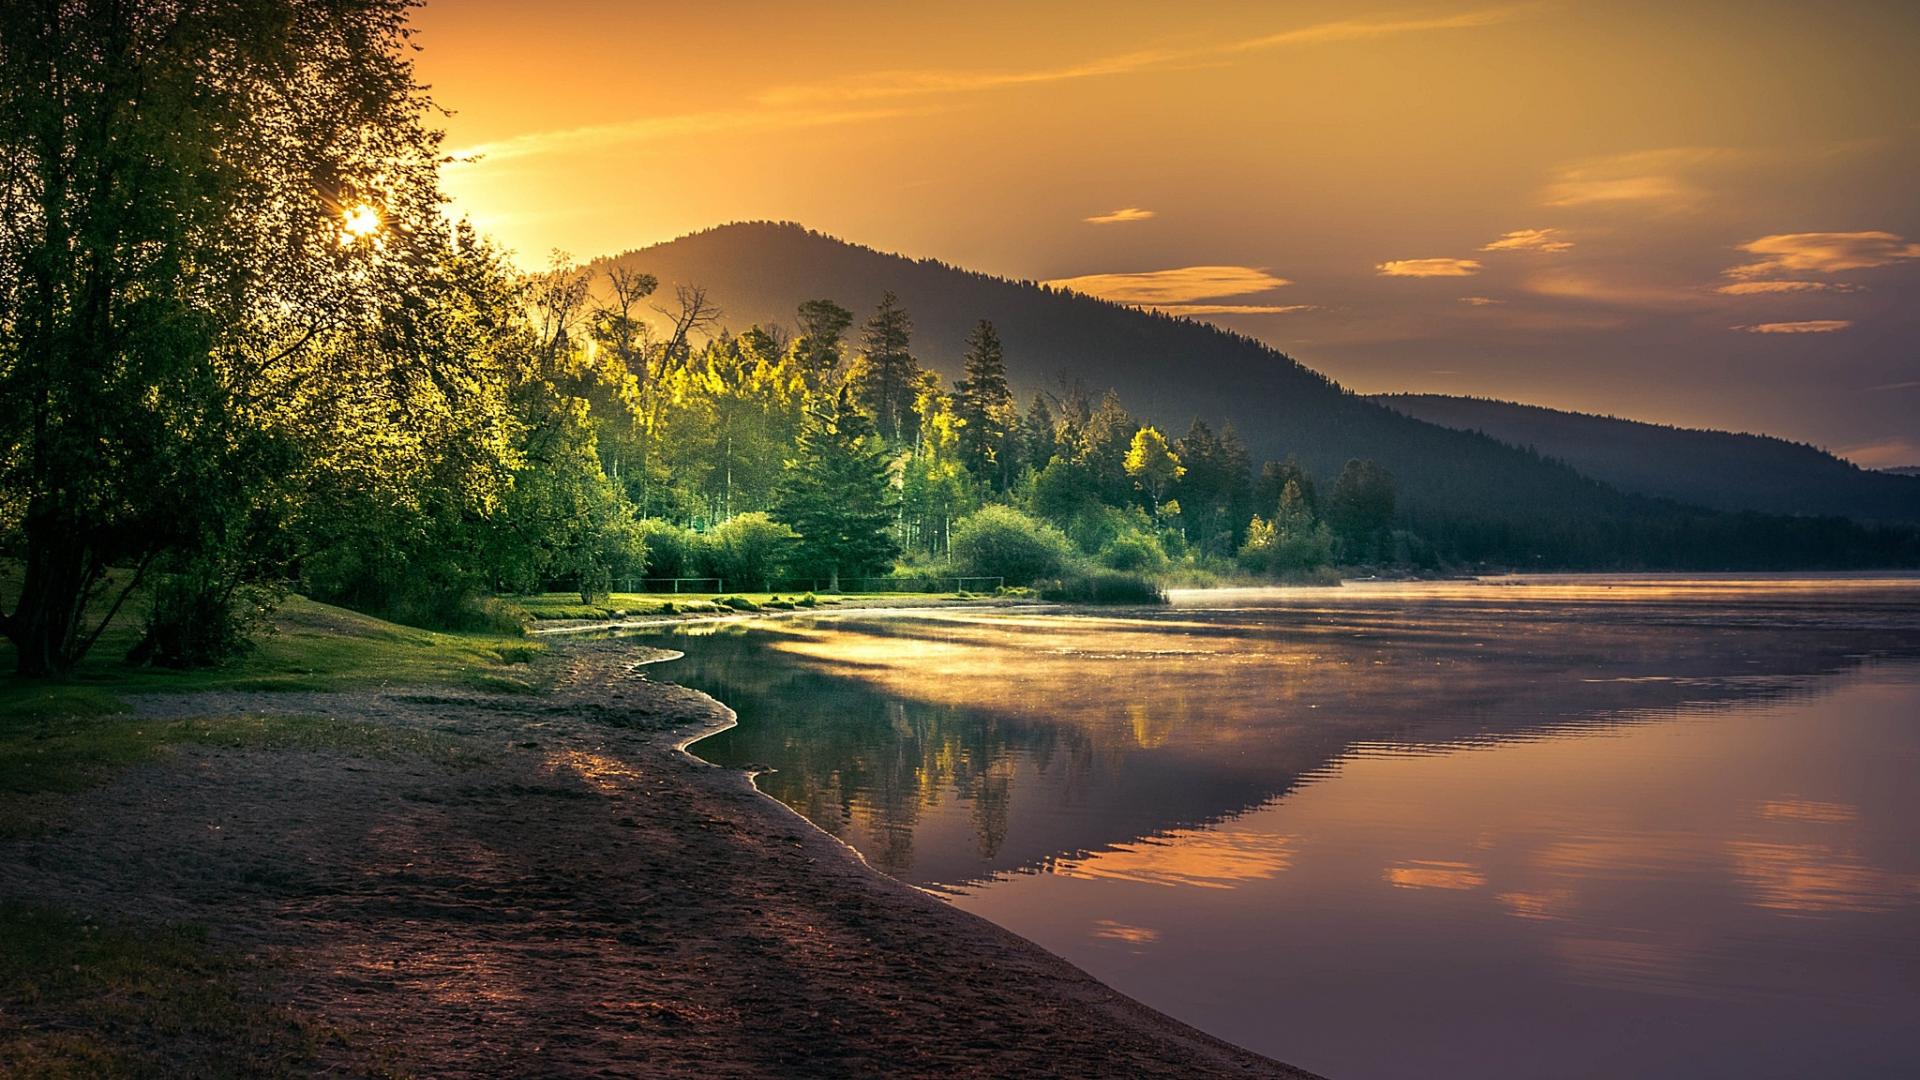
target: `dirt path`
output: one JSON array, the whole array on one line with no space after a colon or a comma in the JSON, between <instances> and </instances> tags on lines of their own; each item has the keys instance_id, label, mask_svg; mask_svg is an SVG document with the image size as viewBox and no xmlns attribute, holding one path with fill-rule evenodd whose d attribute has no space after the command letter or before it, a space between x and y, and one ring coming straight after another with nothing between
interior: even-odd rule
<instances>
[{"instance_id":1,"label":"dirt path","mask_svg":"<svg viewBox=\"0 0 1920 1080\"><path fill-rule=\"evenodd\" d=\"M871 870L848 849L752 788L744 774L704 765L673 747L730 719L708 697L645 679L632 646L584 642L568 647L569 670L553 693L536 697L409 691L320 694L208 694L140 699L136 706L155 717L261 713L320 715L429 730L483 752L483 764L454 765L428 754L388 758L285 750L185 747L170 765L136 770L85 796L70 831L0 845L3 892L146 920L202 920L222 943L287 956L270 993L298 1012L347 1034L322 1049L326 1075L364 1075L373 1060L417 1077L1164 1077L1308 1075L1202 1035L1114 992L1036 946Z\"/></svg>"}]
</instances>

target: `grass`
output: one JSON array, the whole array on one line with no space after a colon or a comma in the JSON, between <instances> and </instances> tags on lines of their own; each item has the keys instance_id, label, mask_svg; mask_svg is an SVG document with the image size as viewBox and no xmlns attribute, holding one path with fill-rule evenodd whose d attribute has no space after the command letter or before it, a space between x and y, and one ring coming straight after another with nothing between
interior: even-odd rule
<instances>
[{"instance_id":1,"label":"grass","mask_svg":"<svg viewBox=\"0 0 1920 1080\"><path fill-rule=\"evenodd\" d=\"M241 983L253 961L211 947L198 928L138 929L36 905L0 900L0 1075L23 1080L130 1080L153 1077L259 1078L307 1076L315 1045L312 1033L287 1012L253 1000Z\"/></svg>"},{"instance_id":2,"label":"grass","mask_svg":"<svg viewBox=\"0 0 1920 1080\"><path fill-rule=\"evenodd\" d=\"M834 604L846 599L874 599L898 596L902 594L845 594L835 597L819 597L809 602L802 599L813 594L788 591L776 593L613 593L599 604L583 605L575 593L554 593L514 598L513 603L540 621L567 620L608 620L623 614L629 616L652 616L716 610L725 606L736 610L781 609ZM753 604L752 608L737 608L730 600L743 600Z\"/></svg>"},{"instance_id":3,"label":"grass","mask_svg":"<svg viewBox=\"0 0 1920 1080\"><path fill-rule=\"evenodd\" d=\"M290 595L274 615L274 632L258 636L253 652L219 667L184 672L153 668L130 668L119 660L134 634L122 628L112 628L74 672L59 680L24 680L0 674L0 717L39 719L124 712L120 694L217 690L331 690L383 685L452 684L505 692L531 692L542 682L544 647L521 638L486 634L441 633L407 627ZM14 651L10 643L0 643L0 673L14 668Z\"/></svg>"}]
</instances>

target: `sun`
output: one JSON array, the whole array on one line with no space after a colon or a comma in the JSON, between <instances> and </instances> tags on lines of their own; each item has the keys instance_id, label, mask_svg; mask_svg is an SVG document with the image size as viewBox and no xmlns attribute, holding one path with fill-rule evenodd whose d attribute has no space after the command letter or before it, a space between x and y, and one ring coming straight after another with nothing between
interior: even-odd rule
<instances>
[{"instance_id":1,"label":"sun","mask_svg":"<svg viewBox=\"0 0 1920 1080\"><path fill-rule=\"evenodd\" d=\"M347 236L356 239L371 236L381 230L383 223L382 215L372 205L362 204L345 211L343 215L343 229Z\"/></svg>"}]
</instances>

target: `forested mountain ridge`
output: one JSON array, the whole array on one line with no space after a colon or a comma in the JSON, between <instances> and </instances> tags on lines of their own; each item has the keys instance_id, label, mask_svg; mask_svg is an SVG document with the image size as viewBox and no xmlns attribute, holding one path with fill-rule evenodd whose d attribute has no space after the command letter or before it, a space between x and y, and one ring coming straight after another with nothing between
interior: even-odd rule
<instances>
[{"instance_id":1,"label":"forested mountain ridge","mask_svg":"<svg viewBox=\"0 0 1920 1080\"><path fill-rule=\"evenodd\" d=\"M1454 554L1527 565L1588 566L1843 565L1860 560L1859 539L1815 538L1802 526L1788 536L1780 522L1739 521L1615 489L1564 464L1484 435L1431 424L1354 394L1260 341L1206 324L1143 311L1115 303L860 247L786 222L728 224L593 263L596 273L616 268L656 275L666 293L673 285L702 286L735 333L751 325L790 324L798 304L827 298L855 312L866 312L888 290L913 317L913 353L952 384L968 330L981 318L993 322L1004 345L1007 377L1023 400L1037 390L1076 379L1096 396L1111 387L1137 417L1176 434L1195 418L1232 425L1254 461L1296 459L1318 477L1332 479L1351 458L1378 460L1398 481L1400 523Z\"/></svg>"},{"instance_id":2,"label":"forested mountain ridge","mask_svg":"<svg viewBox=\"0 0 1920 1080\"><path fill-rule=\"evenodd\" d=\"M1718 509L1792 515L1828 515L1899 524L1920 524L1920 477L1862 469L1819 448L1769 436L1673 427L1489 399L1425 394L1378 395L1371 399L1415 418L1458 430L1479 432L1514 446L1528 448L1623 490Z\"/></svg>"}]
</instances>

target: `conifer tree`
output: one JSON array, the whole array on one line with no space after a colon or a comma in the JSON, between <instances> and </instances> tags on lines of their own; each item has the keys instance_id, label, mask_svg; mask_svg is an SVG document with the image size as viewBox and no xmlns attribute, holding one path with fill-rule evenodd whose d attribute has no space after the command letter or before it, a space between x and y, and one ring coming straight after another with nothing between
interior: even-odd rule
<instances>
[{"instance_id":1,"label":"conifer tree","mask_svg":"<svg viewBox=\"0 0 1920 1080\"><path fill-rule=\"evenodd\" d=\"M883 445L867 416L856 407L847 388L842 388L801 431L794 459L786 464L774 517L790 525L799 535L796 569L802 574L824 576L837 591L840 577L885 572L900 550L891 532L896 504Z\"/></svg>"},{"instance_id":2,"label":"conifer tree","mask_svg":"<svg viewBox=\"0 0 1920 1080\"><path fill-rule=\"evenodd\" d=\"M959 432L961 460L976 478L990 483L996 491L1006 491L1018 464L1019 437L1017 408L1007 380L1002 347L991 321L981 319L968 339L969 349L965 359L965 377L955 384L954 412L964 425Z\"/></svg>"},{"instance_id":3,"label":"conifer tree","mask_svg":"<svg viewBox=\"0 0 1920 1080\"><path fill-rule=\"evenodd\" d=\"M816 299L802 302L795 313L800 335L793 341L793 350L802 367L816 384L837 369L842 359L842 336L853 321L853 313L829 299Z\"/></svg>"},{"instance_id":4,"label":"conifer tree","mask_svg":"<svg viewBox=\"0 0 1920 1080\"><path fill-rule=\"evenodd\" d=\"M914 430L914 404L918 389L919 366L910 353L912 320L891 290L885 292L876 313L864 324L862 336L863 355L852 377L859 404L874 420L880 435L892 442L898 442Z\"/></svg>"}]
</instances>

